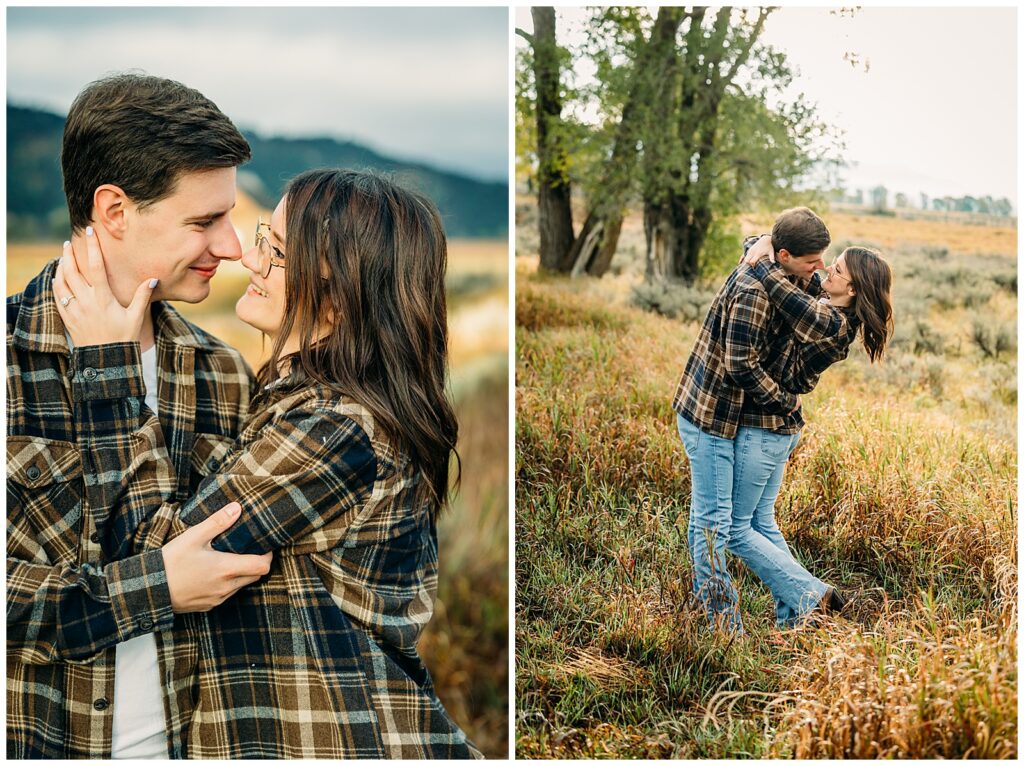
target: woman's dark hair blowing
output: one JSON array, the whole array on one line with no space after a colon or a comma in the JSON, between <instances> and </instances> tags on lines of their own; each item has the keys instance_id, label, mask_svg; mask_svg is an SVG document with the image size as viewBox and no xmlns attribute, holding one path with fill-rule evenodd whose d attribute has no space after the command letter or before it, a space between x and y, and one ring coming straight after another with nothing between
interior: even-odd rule
<instances>
[{"instance_id":1,"label":"woman's dark hair blowing","mask_svg":"<svg viewBox=\"0 0 1024 766\"><path fill-rule=\"evenodd\" d=\"M436 514L448 503L451 456L460 463L456 448L458 423L446 394L448 343L445 280L448 247L439 214L431 201L372 173L324 168L303 173L291 181L285 192L286 312L269 360L258 375L262 385L278 378L283 343L298 329L301 350L288 356L288 381L314 380L347 395L369 410L380 428L409 454L426 479L418 491ZM326 320L330 330L317 340Z\"/></svg>"},{"instance_id":2,"label":"woman's dark hair blowing","mask_svg":"<svg viewBox=\"0 0 1024 766\"><path fill-rule=\"evenodd\" d=\"M861 322L864 346L871 362L882 358L888 339L892 336L894 324L891 299L892 269L879 253L864 247L848 247L844 252L846 265L856 297L853 306L854 311Z\"/></svg>"}]
</instances>

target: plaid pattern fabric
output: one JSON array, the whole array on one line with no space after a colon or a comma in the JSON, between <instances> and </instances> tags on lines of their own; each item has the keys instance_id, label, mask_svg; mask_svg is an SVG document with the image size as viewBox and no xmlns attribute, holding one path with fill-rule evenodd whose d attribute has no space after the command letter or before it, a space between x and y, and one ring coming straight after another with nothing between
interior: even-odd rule
<instances>
[{"instance_id":1,"label":"plaid pattern fabric","mask_svg":"<svg viewBox=\"0 0 1024 766\"><path fill-rule=\"evenodd\" d=\"M781 371L780 383L785 390L798 394L810 393L816 386L822 372L832 365L847 358L850 346L856 337L861 324L856 315L839 308L846 316L846 322L840 332L832 336L827 336L811 343L795 343L788 362Z\"/></svg>"},{"instance_id":2,"label":"plaid pattern fabric","mask_svg":"<svg viewBox=\"0 0 1024 766\"><path fill-rule=\"evenodd\" d=\"M791 282L779 265L761 261L750 267L753 275L764 286L773 309L786 328L770 344L761 361L765 370L787 393L798 394L809 393L817 384L821 372L833 363L846 357L850 343L857 326L855 317L845 310L820 300L822 293L817 275L805 290ZM763 413L753 400L746 399L741 412L741 425L756 427L763 421ZM798 410L799 426L803 424L802 413ZM807 290L816 291L812 296Z\"/></svg>"},{"instance_id":3,"label":"plaid pattern fabric","mask_svg":"<svg viewBox=\"0 0 1024 766\"><path fill-rule=\"evenodd\" d=\"M92 476L106 503L119 503L118 516L126 520L117 535L142 550L151 550L235 500L242 504L242 517L212 544L218 550L239 553L276 552L270 574L208 613L187 615L200 641L198 696L187 739L190 758L456 758L480 756L438 701L429 674L416 652L416 641L432 613L437 577L436 527L428 508L413 499L422 474L379 432L367 410L322 386L313 385L288 393L252 414L236 445L218 457L220 464L185 503L168 502L170 473L159 424L150 416L133 438L122 432L122 449L103 452ZM106 347L104 379L141 376L136 350ZM105 429L103 404L83 411ZM135 384L121 379L116 389L131 390Z\"/></svg>"},{"instance_id":4,"label":"plaid pattern fabric","mask_svg":"<svg viewBox=\"0 0 1024 766\"><path fill-rule=\"evenodd\" d=\"M50 291L55 260L7 303L7 725L9 758L110 758L116 643L154 630L165 691L169 757L185 756L185 733L192 714L198 643L187 622L172 614L161 553L153 550L126 557L112 555L113 521L92 477L98 456L118 448L118 441L138 427L142 382L104 380L85 348L71 353ZM164 484L167 493L184 497L198 484L215 445L229 445L239 431L248 408L251 374L242 357L189 323L168 305L154 304L161 426L170 449ZM91 418L92 430L81 427L83 408L91 406L82 383L104 388L112 399L103 418Z\"/></svg>"},{"instance_id":5,"label":"plaid pattern fabric","mask_svg":"<svg viewBox=\"0 0 1024 766\"><path fill-rule=\"evenodd\" d=\"M810 342L840 333L845 323L845 315L816 300L821 288L817 274L805 285L795 285L781 275L780 268L751 267L741 263L730 275L712 303L680 379L673 401L673 410L707 432L723 438L734 438L739 425L783 433L797 433L803 425L802 412L793 410L797 403L797 396L780 386L781 372L792 361L795 340ZM749 238L744 245L745 252L757 238Z\"/></svg>"}]
</instances>

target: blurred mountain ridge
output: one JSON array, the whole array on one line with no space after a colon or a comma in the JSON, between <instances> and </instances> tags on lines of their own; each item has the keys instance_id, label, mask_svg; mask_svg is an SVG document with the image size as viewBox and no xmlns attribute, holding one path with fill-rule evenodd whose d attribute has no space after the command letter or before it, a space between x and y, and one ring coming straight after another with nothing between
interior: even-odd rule
<instances>
[{"instance_id":1,"label":"blurred mountain ridge","mask_svg":"<svg viewBox=\"0 0 1024 766\"><path fill-rule=\"evenodd\" d=\"M300 138L266 137L249 130L241 130L252 147L252 161L239 168L239 187L252 197L257 204L268 209L274 208L288 180L304 170L319 167L340 167L378 171L406 186L426 194L439 208L449 237L507 238L508 232L508 187L506 183L482 181L424 164L390 158L355 142L322 137ZM8 240L60 239L66 237L68 222L59 158L65 117L48 111L7 103L7 186Z\"/></svg>"}]
</instances>

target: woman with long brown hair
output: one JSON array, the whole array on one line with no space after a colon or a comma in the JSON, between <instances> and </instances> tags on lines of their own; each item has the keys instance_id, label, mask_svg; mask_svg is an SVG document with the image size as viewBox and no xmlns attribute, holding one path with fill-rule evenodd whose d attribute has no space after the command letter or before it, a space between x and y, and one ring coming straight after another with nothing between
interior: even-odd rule
<instances>
[{"instance_id":1,"label":"woman with long brown hair","mask_svg":"<svg viewBox=\"0 0 1024 766\"><path fill-rule=\"evenodd\" d=\"M175 537L228 505L239 519L211 545L221 552L274 555L269 574L205 613L177 603L174 632L181 663L194 664L194 709L174 712L189 718L187 753L190 758L451 758L480 756L439 702L415 644L431 615L437 575L436 521L448 501L458 427L447 393L446 241L438 211L429 200L374 174L342 170L314 170L293 179L268 223L259 222L254 245L241 259L252 275L235 313L270 338L270 358L257 375L250 418L233 445L212 434L204 450L193 451L209 473L196 487L179 488L157 418L145 405L135 304L119 312L105 300L103 271L66 252L53 289L75 347L104 344L99 379L124 379L120 401L107 404L134 414L136 426L116 435L92 462L86 482L113 516L106 543L115 554L159 548L173 560ZM99 395L78 417L103 419L104 403ZM86 237L89 249L99 251L94 237ZM167 578L173 605L176 583Z\"/></svg>"},{"instance_id":2,"label":"woman with long brown hair","mask_svg":"<svg viewBox=\"0 0 1024 766\"><path fill-rule=\"evenodd\" d=\"M881 360L894 328L891 298L892 268L877 251L861 247L847 247L826 270L825 280L816 275L803 287L788 280L782 269L770 267L774 257L771 235L752 241L743 260L765 289L770 302L783 321L793 323L794 340L771 357L768 373L790 394L806 394L815 388L824 369L847 358L851 345L859 335L871 363ZM766 478L751 491L738 480L734 486L731 540L743 540L745 536L762 539L788 561L791 570L804 573L809 581L817 582L817 591L798 603L787 603L775 594L776 621L781 626L791 626L815 614L839 613L848 603L835 587L815 580L794 557L776 521L774 503L780 489L786 463L796 444L796 435L783 455L746 454L743 458ZM810 327L835 327L831 334L806 334ZM738 437L735 449L757 452Z\"/></svg>"},{"instance_id":3,"label":"woman with long brown hair","mask_svg":"<svg viewBox=\"0 0 1024 766\"><path fill-rule=\"evenodd\" d=\"M798 394L812 391L821 373L831 365L846 358L853 342L859 335L869 360L873 363L881 360L894 329L893 309L891 300L892 270L888 262L875 250L859 246L851 246L844 249L826 270L826 278L819 281L819 295L813 296L784 279L779 270L769 270L766 264L774 256L769 239L763 239L749 250L745 260L765 286L772 302L788 301L803 305L806 311L819 311L845 314L847 321L836 335L818 339L798 339L791 353L779 367L780 383L787 391Z\"/></svg>"}]
</instances>

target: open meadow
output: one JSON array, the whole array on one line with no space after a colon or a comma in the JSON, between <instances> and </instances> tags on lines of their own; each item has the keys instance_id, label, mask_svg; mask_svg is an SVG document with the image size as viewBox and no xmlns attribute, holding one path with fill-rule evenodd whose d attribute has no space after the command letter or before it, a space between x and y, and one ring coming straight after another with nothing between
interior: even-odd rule
<instances>
[{"instance_id":1,"label":"open meadow","mask_svg":"<svg viewBox=\"0 0 1024 766\"><path fill-rule=\"evenodd\" d=\"M536 210L531 199L517 201L516 312L516 756L523 758L1014 758L1017 754L1017 684L1016 229L838 213L825 215L834 243L826 263L849 243L878 247L893 266L896 333L883 363L870 365L858 340L847 361L827 370L814 393L801 397L807 424L792 458L776 505L780 527L805 567L853 598L850 610L825 624L777 631L769 590L736 560L730 560L747 634L739 638L712 634L693 603L686 537L690 487L687 463L671 408L673 392L708 306L723 277L658 295L642 287L644 240L640 216L628 217L612 271L601 280L537 274ZM744 236L770 230L772 215L750 215L740 221Z\"/></svg>"},{"instance_id":2,"label":"open meadow","mask_svg":"<svg viewBox=\"0 0 1024 766\"><path fill-rule=\"evenodd\" d=\"M462 484L452 508L442 518L439 530L440 577L434 615L419 645L442 702L474 743L489 757L507 757L508 695L508 326L508 249L505 241L457 240L449 243L448 281L452 390L460 426L459 450L462 460ZM210 297L200 305L174 304L183 314L213 334L238 348L256 370L269 346L263 344L260 333L236 319L233 306L244 291L249 273L238 263L225 262L213 280ZM60 243L9 244L7 263L7 295L17 293L47 262L60 254ZM259 210L241 194L233 217L244 247L251 243L257 215L269 220L269 211Z\"/></svg>"}]
</instances>

